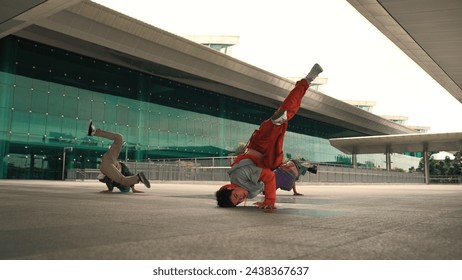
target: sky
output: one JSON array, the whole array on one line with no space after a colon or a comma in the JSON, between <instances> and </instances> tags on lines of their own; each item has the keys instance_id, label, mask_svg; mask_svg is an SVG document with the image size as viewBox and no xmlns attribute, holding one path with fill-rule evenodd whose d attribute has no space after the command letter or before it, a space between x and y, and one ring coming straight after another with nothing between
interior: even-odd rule
<instances>
[{"instance_id":1,"label":"sky","mask_svg":"<svg viewBox=\"0 0 462 280\"><path fill-rule=\"evenodd\" d=\"M93 0L93 1L179 36L204 35L220 35L239 36L239 43L234 47L232 56L247 63L283 77L302 77L307 74L314 63L319 63L325 71L319 76L328 79L328 83L323 87L322 92L339 100L364 100L378 102L372 113L379 115L393 115L409 117L407 125L432 127L429 132L437 133L462 131L462 122L456 121L462 119L462 105L358 12L345 0L232 0L228 1L194 0L165 0L161 1L143 0Z\"/></svg>"}]
</instances>

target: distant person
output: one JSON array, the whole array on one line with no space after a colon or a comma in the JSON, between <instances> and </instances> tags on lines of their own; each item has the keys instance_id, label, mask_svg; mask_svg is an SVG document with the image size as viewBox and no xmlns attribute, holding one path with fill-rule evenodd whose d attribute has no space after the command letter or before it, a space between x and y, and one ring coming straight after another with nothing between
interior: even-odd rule
<instances>
[{"instance_id":1,"label":"distant person","mask_svg":"<svg viewBox=\"0 0 462 280\"><path fill-rule=\"evenodd\" d=\"M119 184L125 188L130 188L141 181L147 188L150 188L150 183L145 176L143 172L141 172L135 175L126 176L122 174L120 162L118 161L118 157L121 151L123 143L123 139L122 135L115 133L105 131L101 129L96 129L91 120L88 126L88 136L97 136L105 138L113 141L108 151L102 156L101 163L99 168L102 174L103 174L113 181Z\"/></svg>"},{"instance_id":2,"label":"distant person","mask_svg":"<svg viewBox=\"0 0 462 280\"><path fill-rule=\"evenodd\" d=\"M100 192L112 192L114 188L118 188L121 192L130 192L131 189L133 193L143 193L143 191L136 190L135 186L131 185L130 187L126 187L114 181L102 173L101 172L98 176L98 180L101 182L106 184L108 190L104 190ZM118 168L121 173L125 176L130 176L134 175L124 163L119 161L119 165Z\"/></svg>"},{"instance_id":3,"label":"distant person","mask_svg":"<svg viewBox=\"0 0 462 280\"><path fill-rule=\"evenodd\" d=\"M276 209L275 205L276 197L276 177L274 170L281 166L283 159L283 143L289 120L293 118L298 111L303 97L308 89L310 84L323 70L319 64L315 64L305 78L297 82L294 89L292 89L286 98L270 119L265 120L260 126L252 135L246 147L246 151L234 160L228 173L230 177L230 184L223 185L216 193L217 203L219 207L234 207L246 200L248 198L253 198L263 192L265 197L263 201L254 203L258 208L265 209Z\"/></svg>"},{"instance_id":4,"label":"distant person","mask_svg":"<svg viewBox=\"0 0 462 280\"><path fill-rule=\"evenodd\" d=\"M304 166L300 161L296 160L290 160L285 163L280 165L278 168L273 171L275 175L276 183L276 188L281 189L287 191L293 191L294 196L303 196L303 194L298 192L296 188L296 182L299 178L301 176L305 175L307 171L311 173L317 174L317 165Z\"/></svg>"}]
</instances>

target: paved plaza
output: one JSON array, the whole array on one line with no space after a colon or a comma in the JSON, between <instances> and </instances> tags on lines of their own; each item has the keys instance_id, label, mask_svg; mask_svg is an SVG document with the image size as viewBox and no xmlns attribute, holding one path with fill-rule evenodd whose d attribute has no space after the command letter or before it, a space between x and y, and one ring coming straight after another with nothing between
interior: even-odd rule
<instances>
[{"instance_id":1,"label":"paved plaza","mask_svg":"<svg viewBox=\"0 0 462 280\"><path fill-rule=\"evenodd\" d=\"M214 193L223 182L152 182L151 190L138 185L145 193L139 194L115 192L111 194L100 193L106 186L96 181L77 182L17 180L0 180L0 259L9 260L27 259L68 260L115 260L120 259L141 260L154 259L209 260L244 259L377 260L401 259L424 260L460 260L462 256L462 185L318 185L302 184L297 189L306 196L296 197L289 192L278 190L277 209L274 213L266 213L262 210L251 207L253 202L261 200L263 196L247 201L246 207L228 208L217 208Z\"/></svg>"}]
</instances>

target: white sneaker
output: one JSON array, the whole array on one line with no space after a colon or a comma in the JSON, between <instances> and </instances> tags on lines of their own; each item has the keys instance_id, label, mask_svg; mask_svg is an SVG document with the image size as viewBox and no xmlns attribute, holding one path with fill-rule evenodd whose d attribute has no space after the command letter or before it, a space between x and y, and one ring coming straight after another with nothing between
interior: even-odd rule
<instances>
[{"instance_id":1,"label":"white sneaker","mask_svg":"<svg viewBox=\"0 0 462 280\"><path fill-rule=\"evenodd\" d=\"M323 70L321 66L317 63L315 64L314 64L312 68L305 78L308 82L312 82Z\"/></svg>"},{"instance_id":2,"label":"white sneaker","mask_svg":"<svg viewBox=\"0 0 462 280\"><path fill-rule=\"evenodd\" d=\"M281 111L277 111L271 118L271 122L272 121L274 125L280 125L287 121L287 111L285 110L279 110Z\"/></svg>"},{"instance_id":3,"label":"white sneaker","mask_svg":"<svg viewBox=\"0 0 462 280\"><path fill-rule=\"evenodd\" d=\"M96 130L94 124L93 126L92 121L90 121L88 127L88 131L87 135L90 136L94 136Z\"/></svg>"},{"instance_id":4,"label":"white sneaker","mask_svg":"<svg viewBox=\"0 0 462 280\"><path fill-rule=\"evenodd\" d=\"M104 174L100 172L97 176L97 179L100 180L105 180L103 179L107 176L105 175Z\"/></svg>"}]
</instances>

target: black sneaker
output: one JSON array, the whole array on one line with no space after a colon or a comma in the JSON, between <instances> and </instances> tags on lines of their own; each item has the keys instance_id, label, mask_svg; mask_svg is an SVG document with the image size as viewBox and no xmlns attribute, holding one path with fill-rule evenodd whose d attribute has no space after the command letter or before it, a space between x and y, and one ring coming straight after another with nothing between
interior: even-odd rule
<instances>
[{"instance_id":1,"label":"black sneaker","mask_svg":"<svg viewBox=\"0 0 462 280\"><path fill-rule=\"evenodd\" d=\"M148 188L152 187L151 186L149 181L145 176L143 172L139 172L141 173L138 173L138 176L141 182Z\"/></svg>"},{"instance_id":2,"label":"black sneaker","mask_svg":"<svg viewBox=\"0 0 462 280\"><path fill-rule=\"evenodd\" d=\"M91 120L88 126L88 131L87 135L89 136L93 136L94 135L96 130L94 124L93 126L92 122Z\"/></svg>"},{"instance_id":3,"label":"black sneaker","mask_svg":"<svg viewBox=\"0 0 462 280\"><path fill-rule=\"evenodd\" d=\"M317 165L313 165L307 168L308 172L315 174L317 174Z\"/></svg>"}]
</instances>

